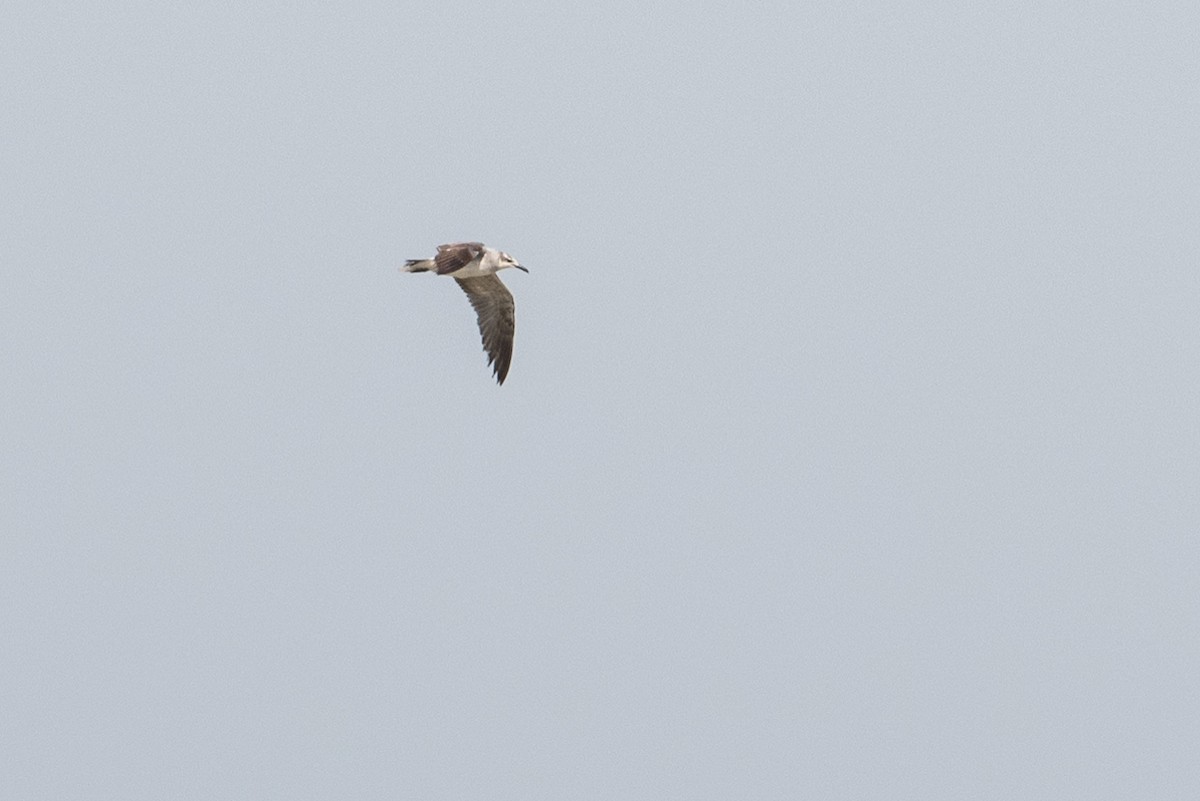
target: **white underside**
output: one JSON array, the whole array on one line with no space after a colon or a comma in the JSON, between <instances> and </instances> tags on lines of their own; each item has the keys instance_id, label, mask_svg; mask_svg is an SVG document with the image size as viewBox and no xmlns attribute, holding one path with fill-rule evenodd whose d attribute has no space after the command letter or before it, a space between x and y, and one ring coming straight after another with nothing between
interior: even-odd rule
<instances>
[{"instance_id":1,"label":"white underside","mask_svg":"<svg viewBox=\"0 0 1200 801\"><path fill-rule=\"evenodd\" d=\"M498 270L494 267L486 268L481 266L481 259L475 259L462 268L448 275L458 278L464 278L477 277L494 273Z\"/></svg>"}]
</instances>

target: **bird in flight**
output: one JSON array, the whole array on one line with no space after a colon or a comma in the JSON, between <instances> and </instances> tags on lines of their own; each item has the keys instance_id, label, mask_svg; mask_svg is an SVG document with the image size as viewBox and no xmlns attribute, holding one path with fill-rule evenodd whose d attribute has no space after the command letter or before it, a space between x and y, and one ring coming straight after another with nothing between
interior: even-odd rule
<instances>
[{"instance_id":1,"label":"bird in flight","mask_svg":"<svg viewBox=\"0 0 1200 801\"><path fill-rule=\"evenodd\" d=\"M488 365L494 367L494 374L498 384L502 385L508 373L511 362L515 324L513 296L495 274L504 268L516 268L528 273L527 269L506 253L487 247L478 241L440 245L435 256L429 259L408 260L402 271L414 273L432 271L439 275L451 275L466 294L477 315L483 346L488 355Z\"/></svg>"}]
</instances>

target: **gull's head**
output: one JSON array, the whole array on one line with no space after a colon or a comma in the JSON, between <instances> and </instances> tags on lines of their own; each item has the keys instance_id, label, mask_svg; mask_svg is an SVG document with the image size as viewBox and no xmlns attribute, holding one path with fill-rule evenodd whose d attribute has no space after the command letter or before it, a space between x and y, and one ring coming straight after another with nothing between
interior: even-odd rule
<instances>
[{"instance_id":1,"label":"gull's head","mask_svg":"<svg viewBox=\"0 0 1200 801\"><path fill-rule=\"evenodd\" d=\"M506 253L502 252L499 255L499 269L509 268L510 267L522 270L527 273L529 272L527 269Z\"/></svg>"}]
</instances>

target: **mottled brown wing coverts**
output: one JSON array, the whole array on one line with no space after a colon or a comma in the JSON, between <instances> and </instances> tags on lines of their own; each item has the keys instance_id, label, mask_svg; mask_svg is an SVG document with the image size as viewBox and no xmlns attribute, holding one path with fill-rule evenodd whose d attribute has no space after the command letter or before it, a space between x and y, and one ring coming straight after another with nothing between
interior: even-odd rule
<instances>
[{"instance_id":1,"label":"mottled brown wing coverts","mask_svg":"<svg viewBox=\"0 0 1200 801\"><path fill-rule=\"evenodd\" d=\"M468 242L439 245L434 261L437 275L445 275L461 269L483 253L484 245L478 242Z\"/></svg>"},{"instance_id":2,"label":"mottled brown wing coverts","mask_svg":"<svg viewBox=\"0 0 1200 801\"><path fill-rule=\"evenodd\" d=\"M488 366L494 366L494 374L499 384L503 384L510 368L515 327L514 317L515 305L511 294L495 274L476 277L455 279L467 295L477 315L483 346L489 357Z\"/></svg>"}]
</instances>

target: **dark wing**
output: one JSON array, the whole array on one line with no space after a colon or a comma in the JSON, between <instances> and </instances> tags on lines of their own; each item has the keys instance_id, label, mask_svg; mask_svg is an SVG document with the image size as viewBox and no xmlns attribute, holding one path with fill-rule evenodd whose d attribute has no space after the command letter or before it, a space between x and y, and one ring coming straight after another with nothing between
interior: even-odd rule
<instances>
[{"instance_id":1,"label":"dark wing","mask_svg":"<svg viewBox=\"0 0 1200 801\"><path fill-rule=\"evenodd\" d=\"M437 274L442 275L454 272L464 267L482 254L484 247L483 243L473 242L445 244L439 246L434 260Z\"/></svg>"},{"instance_id":2,"label":"dark wing","mask_svg":"<svg viewBox=\"0 0 1200 801\"><path fill-rule=\"evenodd\" d=\"M495 274L476 277L455 279L467 295L477 315L483 346L489 357L488 365L494 365L494 374L499 384L503 384L511 363L515 324L514 315L515 307L512 295Z\"/></svg>"}]
</instances>

